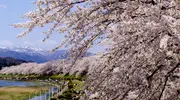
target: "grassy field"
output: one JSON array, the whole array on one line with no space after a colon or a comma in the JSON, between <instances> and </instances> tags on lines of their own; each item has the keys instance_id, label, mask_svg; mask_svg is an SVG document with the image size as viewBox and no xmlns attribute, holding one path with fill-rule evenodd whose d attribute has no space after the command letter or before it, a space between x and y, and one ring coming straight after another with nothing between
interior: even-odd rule
<instances>
[{"instance_id":1,"label":"grassy field","mask_svg":"<svg viewBox=\"0 0 180 100\"><path fill-rule=\"evenodd\" d=\"M1 87L0 90L0 100L28 100L29 97L34 97L35 95L39 95L40 91L43 93L48 90L48 87Z\"/></svg>"}]
</instances>

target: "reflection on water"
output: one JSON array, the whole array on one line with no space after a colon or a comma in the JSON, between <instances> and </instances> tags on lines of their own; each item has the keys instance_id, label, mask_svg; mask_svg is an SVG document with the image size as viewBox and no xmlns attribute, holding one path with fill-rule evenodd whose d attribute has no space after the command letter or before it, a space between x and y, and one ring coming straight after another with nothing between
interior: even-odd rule
<instances>
[{"instance_id":1,"label":"reflection on water","mask_svg":"<svg viewBox=\"0 0 180 100\"><path fill-rule=\"evenodd\" d=\"M0 87L13 86L37 86L37 84L32 82L28 82L16 81L2 80L0 80Z\"/></svg>"}]
</instances>

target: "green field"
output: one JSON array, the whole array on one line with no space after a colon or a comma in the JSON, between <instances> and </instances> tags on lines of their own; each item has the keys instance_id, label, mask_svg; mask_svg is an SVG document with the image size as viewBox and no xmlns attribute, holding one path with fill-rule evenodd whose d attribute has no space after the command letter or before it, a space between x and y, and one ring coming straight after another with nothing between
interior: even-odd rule
<instances>
[{"instance_id":1,"label":"green field","mask_svg":"<svg viewBox=\"0 0 180 100\"><path fill-rule=\"evenodd\" d=\"M39 95L40 92L44 93L44 92L48 90L48 87L1 87L0 90L0 100L28 100L28 99L33 97L37 95Z\"/></svg>"}]
</instances>

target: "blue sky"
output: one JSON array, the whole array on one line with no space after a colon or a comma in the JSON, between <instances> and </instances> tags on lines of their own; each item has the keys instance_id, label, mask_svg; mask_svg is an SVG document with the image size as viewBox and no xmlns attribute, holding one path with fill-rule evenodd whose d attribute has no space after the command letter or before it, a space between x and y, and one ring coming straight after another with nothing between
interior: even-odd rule
<instances>
[{"instance_id":1,"label":"blue sky","mask_svg":"<svg viewBox=\"0 0 180 100\"><path fill-rule=\"evenodd\" d=\"M8 26L14 23L24 22L25 20L20 18L23 14L34 9L35 9L35 5L31 4L31 0L0 0L0 47L9 47L13 46L18 47L23 47L27 46L41 48L50 50L57 46L60 42L62 38L62 36L61 35L57 33L53 34L51 38L46 42L44 43L40 41L45 37L43 34L41 34L42 29L37 29L32 32L24 37L20 38L17 38L17 35L23 31L23 29L16 29L12 27ZM100 47L95 47L89 51L93 52L101 51L104 50ZM66 48L61 48L64 49Z\"/></svg>"}]
</instances>

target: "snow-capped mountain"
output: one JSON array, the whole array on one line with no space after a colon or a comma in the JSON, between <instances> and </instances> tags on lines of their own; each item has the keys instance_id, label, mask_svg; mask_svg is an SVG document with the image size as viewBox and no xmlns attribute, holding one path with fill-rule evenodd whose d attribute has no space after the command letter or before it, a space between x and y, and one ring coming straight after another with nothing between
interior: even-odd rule
<instances>
[{"instance_id":1,"label":"snow-capped mountain","mask_svg":"<svg viewBox=\"0 0 180 100\"><path fill-rule=\"evenodd\" d=\"M39 54L37 53L41 54L45 52L46 52L46 50L39 48L25 47L24 48L20 47L0 47L0 49L5 51L9 51L9 50L21 53L27 53L31 55L35 54Z\"/></svg>"},{"instance_id":2,"label":"snow-capped mountain","mask_svg":"<svg viewBox=\"0 0 180 100\"><path fill-rule=\"evenodd\" d=\"M0 47L0 57L10 57L23 60L27 61L31 61L39 63L43 63L48 61L62 59L66 59L68 56L68 54L66 54L67 50L59 50L52 52L50 52L50 51L38 48L27 47L21 48L23 47ZM86 56L94 55L92 53L87 53Z\"/></svg>"},{"instance_id":3,"label":"snow-capped mountain","mask_svg":"<svg viewBox=\"0 0 180 100\"><path fill-rule=\"evenodd\" d=\"M0 57L10 57L18 59L26 60L27 61L31 61L39 63L48 62L46 61L61 59L65 59L69 56L65 53L68 51L64 50L60 50L53 52L48 51L43 49L38 48L26 47L23 48L19 47L0 47Z\"/></svg>"}]
</instances>

